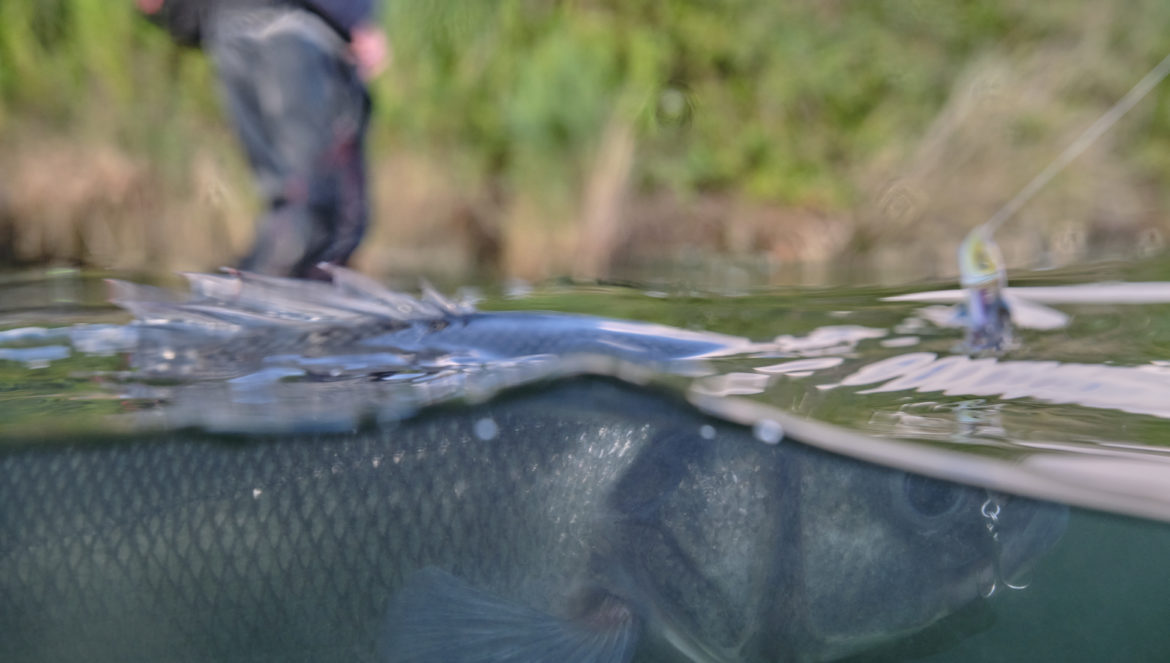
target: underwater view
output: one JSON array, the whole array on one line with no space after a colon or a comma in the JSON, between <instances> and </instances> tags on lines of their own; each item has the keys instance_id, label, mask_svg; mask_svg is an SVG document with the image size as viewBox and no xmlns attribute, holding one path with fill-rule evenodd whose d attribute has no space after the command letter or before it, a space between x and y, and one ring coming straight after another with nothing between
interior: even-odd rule
<instances>
[{"instance_id":1,"label":"underwater view","mask_svg":"<svg viewBox=\"0 0 1170 663\"><path fill-rule=\"evenodd\" d=\"M1013 328L1002 353L967 348L954 286L797 288L561 283L411 294L341 269L329 285L232 272L152 286L61 272L4 276L0 315L0 657L6 661L1101 661L1170 660L1170 573L1170 287L1161 261L1019 275L1006 292Z\"/></svg>"},{"instance_id":2,"label":"underwater view","mask_svg":"<svg viewBox=\"0 0 1170 663\"><path fill-rule=\"evenodd\" d=\"M373 0L1 0L0 5L0 663L808 663L1170 662L1170 40L1170 2L789 2Z\"/></svg>"}]
</instances>

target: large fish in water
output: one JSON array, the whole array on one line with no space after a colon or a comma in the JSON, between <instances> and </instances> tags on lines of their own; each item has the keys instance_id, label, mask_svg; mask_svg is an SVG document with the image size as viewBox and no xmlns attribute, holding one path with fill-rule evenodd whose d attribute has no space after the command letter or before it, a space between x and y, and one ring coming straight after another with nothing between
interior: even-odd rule
<instances>
[{"instance_id":1,"label":"large fish in water","mask_svg":"<svg viewBox=\"0 0 1170 663\"><path fill-rule=\"evenodd\" d=\"M416 663L687 661L829 661L924 628L1023 572L1060 537L1066 517L1064 507L1002 496L834 456L794 440L757 439L750 429L702 414L674 395L607 379L578 376L513 390L482 404L433 408L392 426L342 434L218 437L187 431L154 433L128 440L5 442L0 450L0 659L9 663L136 661L278 661Z\"/></svg>"}]
</instances>

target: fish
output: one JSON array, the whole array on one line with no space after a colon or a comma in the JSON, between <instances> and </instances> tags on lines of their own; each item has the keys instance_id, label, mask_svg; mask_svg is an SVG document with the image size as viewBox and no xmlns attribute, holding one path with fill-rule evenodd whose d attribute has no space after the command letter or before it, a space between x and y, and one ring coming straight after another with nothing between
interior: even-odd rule
<instances>
[{"instance_id":1,"label":"fish","mask_svg":"<svg viewBox=\"0 0 1170 663\"><path fill-rule=\"evenodd\" d=\"M748 338L637 321L556 312L476 310L470 303L452 301L425 284L421 297L391 290L356 271L329 266L332 282L315 282L229 270L224 274L185 274L191 290L185 298L159 288L110 279L111 301L133 314L139 342L134 354L134 370L139 376L181 380L224 380L275 367L302 369L311 374L343 373L347 358L358 358L367 373L440 365L496 362L543 355L585 355L606 356L672 371L694 361L746 352L756 347Z\"/></svg>"},{"instance_id":2,"label":"fish","mask_svg":"<svg viewBox=\"0 0 1170 663\"><path fill-rule=\"evenodd\" d=\"M676 661L698 663L833 660L904 637L983 600L995 587L1018 582L1058 542L1067 520L1067 508L871 465L707 414L673 391L601 376L577 375L513 387L484 402L439 404L402 420L343 433L213 435L193 429L80 439L6 440L0 450L0 659L9 663L139 661L276 661L424 663Z\"/></svg>"}]
</instances>

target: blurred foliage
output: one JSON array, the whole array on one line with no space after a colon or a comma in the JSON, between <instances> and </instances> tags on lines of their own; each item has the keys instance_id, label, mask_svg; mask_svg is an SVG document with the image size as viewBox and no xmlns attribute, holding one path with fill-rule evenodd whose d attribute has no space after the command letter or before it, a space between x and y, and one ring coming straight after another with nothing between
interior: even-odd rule
<instances>
[{"instance_id":1,"label":"blurred foliage","mask_svg":"<svg viewBox=\"0 0 1170 663\"><path fill-rule=\"evenodd\" d=\"M32 121L44 128L74 135L99 135L163 159L159 161L181 178L193 127L221 124L213 91L213 77L207 62L202 57L188 57L172 44L166 34L137 17L132 2L110 2L106 0L17 0L0 3L0 109L0 119Z\"/></svg>"},{"instance_id":2,"label":"blurred foliage","mask_svg":"<svg viewBox=\"0 0 1170 663\"><path fill-rule=\"evenodd\" d=\"M711 192L798 208L842 211L860 203L864 170L892 145L912 145L921 138L968 66L989 53L1015 62L1048 48L1089 49L1091 66L1077 73L1069 102L1097 112L1111 104L1170 49L1170 2L1139 0L1104 5L1087 1L963 0L939 4L922 0L797 0L781 3L745 0L392 0L382 14L395 52L393 66L375 85L378 144L408 147L431 155L471 191L489 189L573 204L607 126L616 121L632 127L638 144L633 183L638 191L668 190L685 196ZM207 59L172 45L163 33L135 17L131 0L5 0L0 3L0 134L24 122L105 136L153 157L169 175L182 180L192 142L223 128ZM1170 95L1163 86L1150 106L1118 131L1142 177L1165 192L1170 167ZM1040 130L1026 117L1019 120L1020 141Z\"/></svg>"},{"instance_id":3,"label":"blurred foliage","mask_svg":"<svg viewBox=\"0 0 1170 663\"><path fill-rule=\"evenodd\" d=\"M767 3L756 0L584 0L560 2L509 0L493 3L458 0L438 5L417 0L390 2L387 20L399 59L392 78L383 82L382 118L407 135L456 147L481 167L502 169L530 185L567 164L579 164L613 112L629 117L640 132L640 184L650 188L665 186L685 191L723 190L796 205L838 207L850 201L848 171L888 143L915 141L950 93L958 70L982 51L1024 49L1080 37L1094 14L1091 3L1065 2L1052 5L1011 0L936 3L908 0ZM1111 103L1170 48L1170 5L1136 0L1117 10L1111 45L1116 70L1086 77L1094 101Z\"/></svg>"}]
</instances>

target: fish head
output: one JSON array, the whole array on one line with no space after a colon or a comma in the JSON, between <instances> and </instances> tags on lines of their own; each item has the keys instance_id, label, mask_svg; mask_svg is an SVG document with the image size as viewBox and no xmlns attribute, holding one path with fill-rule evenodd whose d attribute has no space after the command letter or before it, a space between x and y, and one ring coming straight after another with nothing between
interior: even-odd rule
<instances>
[{"instance_id":1,"label":"fish head","mask_svg":"<svg viewBox=\"0 0 1170 663\"><path fill-rule=\"evenodd\" d=\"M1015 582L1062 535L1067 516L1065 507L999 495L993 497L995 521L989 519L989 492L864 463L789 442L773 445L721 433L699 450L674 442L671 457L651 458L650 472L631 472L640 487L618 492L624 506L637 516L626 521L628 541L616 563L626 568L625 589L670 648L695 662L766 661L830 661L899 639L983 599L996 588Z\"/></svg>"},{"instance_id":2,"label":"fish head","mask_svg":"<svg viewBox=\"0 0 1170 663\"><path fill-rule=\"evenodd\" d=\"M783 636L797 644L803 660L833 660L912 634L1007 587L1019 587L1038 558L1056 544L1067 523L1067 507L994 493L986 490L885 468L810 450L801 455L799 512L791 516L799 520L798 548L789 563L800 571L788 576L791 603L779 612L797 627Z\"/></svg>"}]
</instances>

